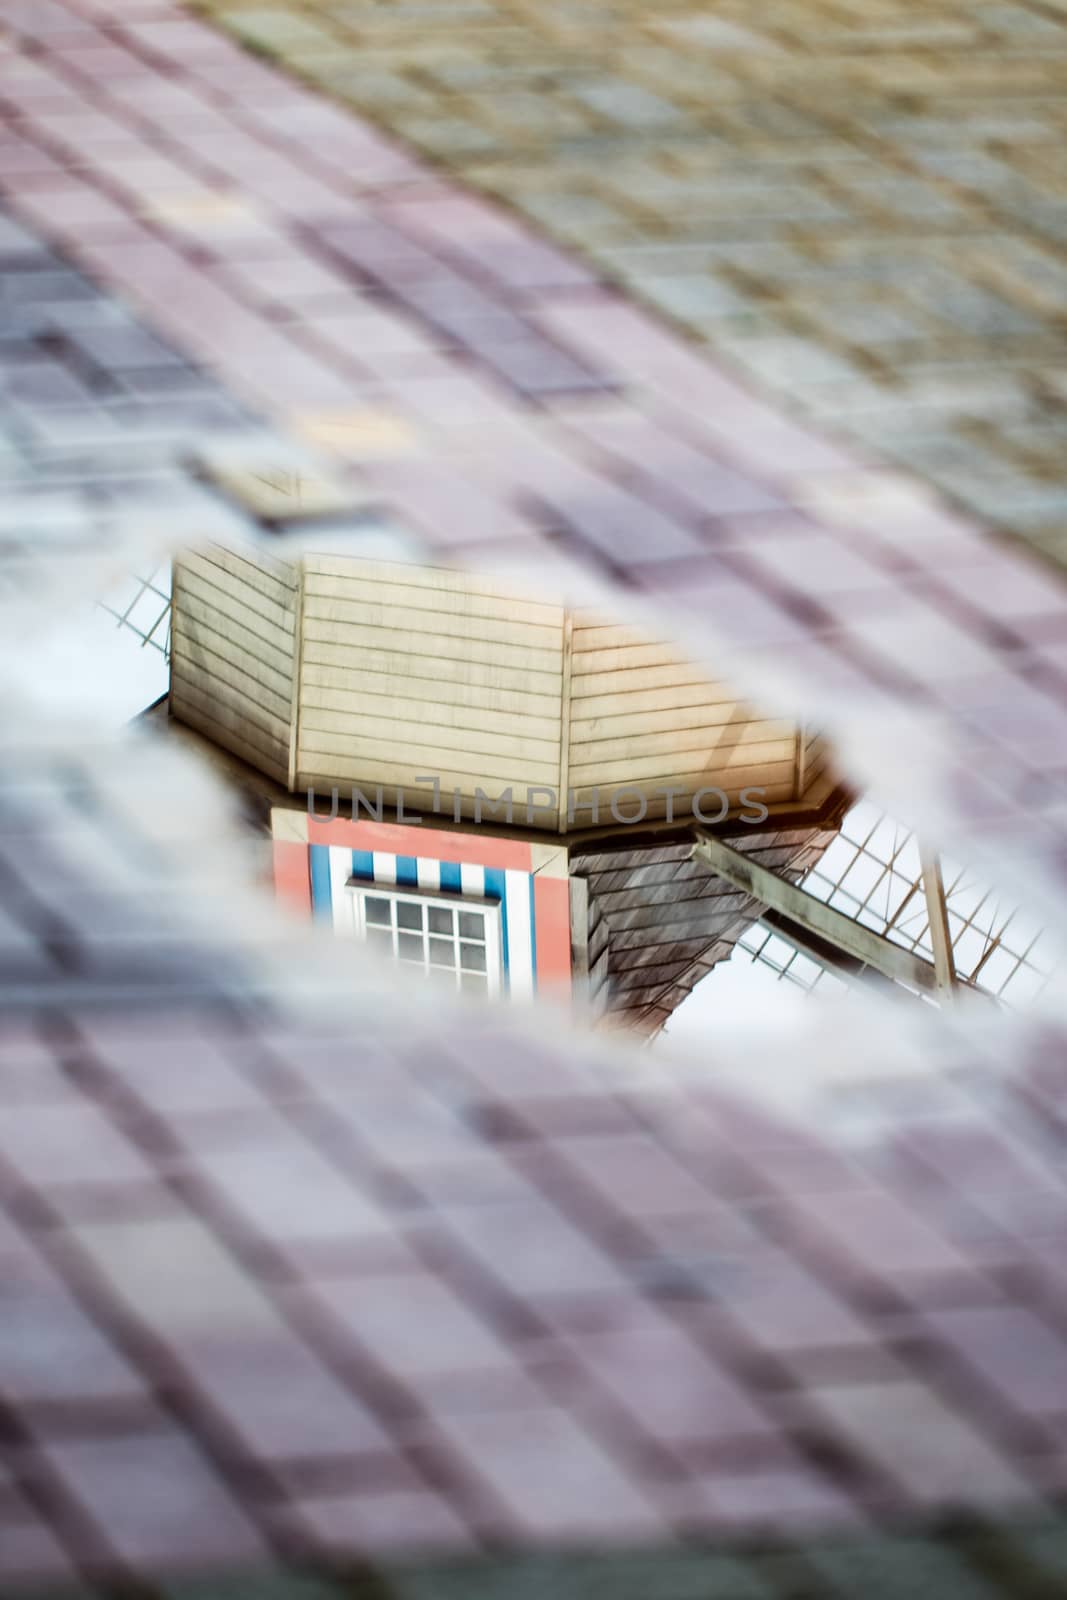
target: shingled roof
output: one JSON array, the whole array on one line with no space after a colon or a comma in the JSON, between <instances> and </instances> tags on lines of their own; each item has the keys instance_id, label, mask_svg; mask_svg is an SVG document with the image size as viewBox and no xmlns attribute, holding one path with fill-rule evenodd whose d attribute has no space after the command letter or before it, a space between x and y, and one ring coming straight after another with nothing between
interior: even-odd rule
<instances>
[{"instance_id":1,"label":"shingled roof","mask_svg":"<svg viewBox=\"0 0 1067 1600\"><path fill-rule=\"evenodd\" d=\"M589 970L591 990L605 1017L650 1038L659 1032L674 1011L716 964L729 958L738 939L761 916L761 904L691 858L691 844L682 842L636 849L616 848L571 855L572 871L587 880L589 907ZM794 882L818 860L836 833L836 824L730 837L733 847Z\"/></svg>"}]
</instances>

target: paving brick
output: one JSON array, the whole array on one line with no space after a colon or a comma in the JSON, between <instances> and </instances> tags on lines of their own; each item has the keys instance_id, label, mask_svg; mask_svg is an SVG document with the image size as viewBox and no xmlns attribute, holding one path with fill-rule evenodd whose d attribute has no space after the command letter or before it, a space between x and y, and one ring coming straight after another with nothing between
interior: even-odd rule
<instances>
[{"instance_id":1,"label":"paving brick","mask_svg":"<svg viewBox=\"0 0 1067 1600\"><path fill-rule=\"evenodd\" d=\"M451 1556L469 1551L476 1544L473 1535L446 1499L428 1489L409 1489L300 1500L286 1516L286 1525L308 1544L315 1555L332 1559L402 1554L405 1561L429 1552Z\"/></svg>"},{"instance_id":2,"label":"paving brick","mask_svg":"<svg viewBox=\"0 0 1067 1600\"><path fill-rule=\"evenodd\" d=\"M8 1262L0 1290L0 1392L6 1404L23 1408L68 1406L89 1403L118 1410L132 1402L143 1400L148 1394L143 1380L86 1314L42 1259Z\"/></svg>"},{"instance_id":3,"label":"paving brick","mask_svg":"<svg viewBox=\"0 0 1067 1600\"><path fill-rule=\"evenodd\" d=\"M25 1507L23 1516L9 1524L5 1523L0 1538L0 1579L13 1595L25 1586L32 1586L33 1590L62 1588L63 1593L78 1594L76 1571L70 1558L52 1530Z\"/></svg>"},{"instance_id":4,"label":"paving brick","mask_svg":"<svg viewBox=\"0 0 1067 1600\"><path fill-rule=\"evenodd\" d=\"M711 1453L729 1454L730 1450L747 1447L766 1450L776 1445L781 1435L770 1415L704 1351L682 1331L649 1317L635 1319L634 1325L573 1337L572 1344L588 1383L606 1389L629 1414L639 1430L685 1457Z\"/></svg>"},{"instance_id":5,"label":"paving brick","mask_svg":"<svg viewBox=\"0 0 1067 1600\"><path fill-rule=\"evenodd\" d=\"M386 1278L363 1275L349 1279L333 1278L320 1282L307 1292L309 1301L324 1308L335 1324L370 1354L373 1360L403 1379L468 1372L491 1375L494 1369L510 1371L514 1361L506 1344L444 1282L423 1274L390 1273Z\"/></svg>"},{"instance_id":6,"label":"paving brick","mask_svg":"<svg viewBox=\"0 0 1067 1600\"><path fill-rule=\"evenodd\" d=\"M148 1219L81 1225L75 1232L76 1244L124 1313L137 1319L162 1338L180 1341L202 1337L220 1340L238 1340L273 1334L278 1328L278 1313L228 1250L195 1218L179 1214ZM190 1283L198 1286L195 1296L188 1291Z\"/></svg>"},{"instance_id":7,"label":"paving brick","mask_svg":"<svg viewBox=\"0 0 1067 1600\"><path fill-rule=\"evenodd\" d=\"M0 1123L0 1152L20 1179L49 1191L59 1188L149 1184L155 1175L137 1151L91 1104L21 1107L17 1120Z\"/></svg>"},{"instance_id":8,"label":"paving brick","mask_svg":"<svg viewBox=\"0 0 1067 1600\"><path fill-rule=\"evenodd\" d=\"M531 1299L571 1296L587 1297L618 1294L626 1280L595 1245L543 1202L500 1201L488 1207L452 1207L447 1214L448 1227L455 1232L465 1249L471 1251L493 1277L515 1292Z\"/></svg>"},{"instance_id":9,"label":"paving brick","mask_svg":"<svg viewBox=\"0 0 1067 1600\"><path fill-rule=\"evenodd\" d=\"M301 1144L279 1123L266 1120L262 1136L253 1128L251 1136L213 1154L205 1180L248 1226L280 1244L310 1240L342 1240L385 1231L386 1216L354 1175L347 1178L311 1146Z\"/></svg>"},{"instance_id":10,"label":"paving brick","mask_svg":"<svg viewBox=\"0 0 1067 1600\"><path fill-rule=\"evenodd\" d=\"M395 1452L385 1431L366 1406L285 1330L279 1328L272 1338L260 1337L229 1343L195 1339L177 1353L187 1364L191 1388L205 1396L251 1460L277 1465L310 1461L348 1461L365 1457L389 1459Z\"/></svg>"},{"instance_id":11,"label":"paving brick","mask_svg":"<svg viewBox=\"0 0 1067 1600\"><path fill-rule=\"evenodd\" d=\"M1027 1309L1015 1306L974 1307L928 1311L926 1320L946 1349L989 1384L1013 1413L1037 1422L1053 1423L1057 1417L1067 1414L1067 1344Z\"/></svg>"},{"instance_id":12,"label":"paving brick","mask_svg":"<svg viewBox=\"0 0 1067 1600\"><path fill-rule=\"evenodd\" d=\"M64 1487L92 1518L100 1534L130 1570L144 1574L166 1567L173 1571L267 1564L267 1553L261 1539L235 1500L230 1496L209 1460L178 1431L160 1429L123 1438L53 1440L43 1451Z\"/></svg>"},{"instance_id":13,"label":"paving brick","mask_svg":"<svg viewBox=\"0 0 1067 1600\"><path fill-rule=\"evenodd\" d=\"M636 1133L626 1136L599 1135L587 1138L565 1138L555 1141L552 1149L571 1165L582 1184L593 1186L606 1206L638 1221L705 1212L709 1201L708 1191L652 1139Z\"/></svg>"},{"instance_id":14,"label":"paving brick","mask_svg":"<svg viewBox=\"0 0 1067 1600\"><path fill-rule=\"evenodd\" d=\"M1032 1497L1032 1487L1012 1464L981 1437L973 1425L921 1383L903 1380L888 1384L858 1384L811 1388L806 1395L806 1414L842 1439L859 1457L869 1459L895 1482L903 1506L924 1509L953 1507L963 1503L977 1507L1021 1505ZM961 1476L961 1464L966 1461L966 1482Z\"/></svg>"},{"instance_id":15,"label":"paving brick","mask_svg":"<svg viewBox=\"0 0 1067 1600\"><path fill-rule=\"evenodd\" d=\"M905 1277L911 1285L924 1278L966 1281L973 1274L966 1258L899 1198L874 1187L794 1193L789 1198L790 1227L797 1239L823 1240L825 1248L855 1272L867 1277L880 1277L890 1285L899 1285Z\"/></svg>"},{"instance_id":16,"label":"paving brick","mask_svg":"<svg viewBox=\"0 0 1067 1600\"><path fill-rule=\"evenodd\" d=\"M437 1421L464 1473L489 1485L506 1516L501 1529L528 1540L561 1546L593 1540L609 1544L641 1543L662 1534L662 1523L643 1494L566 1412L546 1406L535 1412L466 1415Z\"/></svg>"}]
</instances>

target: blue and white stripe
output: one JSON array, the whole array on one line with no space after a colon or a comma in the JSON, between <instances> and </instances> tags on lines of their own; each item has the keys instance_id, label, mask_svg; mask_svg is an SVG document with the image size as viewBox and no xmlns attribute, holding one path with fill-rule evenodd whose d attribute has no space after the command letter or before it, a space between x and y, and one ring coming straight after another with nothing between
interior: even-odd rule
<instances>
[{"instance_id":1,"label":"blue and white stripe","mask_svg":"<svg viewBox=\"0 0 1067 1600\"><path fill-rule=\"evenodd\" d=\"M343 892L350 877L382 885L466 895L498 901L501 908L502 966L508 990L517 997L531 997L536 986L533 877L522 871L436 861L436 859L348 849L340 846L310 845L313 913L318 918L332 924L337 932L351 936L354 930L350 897Z\"/></svg>"}]
</instances>

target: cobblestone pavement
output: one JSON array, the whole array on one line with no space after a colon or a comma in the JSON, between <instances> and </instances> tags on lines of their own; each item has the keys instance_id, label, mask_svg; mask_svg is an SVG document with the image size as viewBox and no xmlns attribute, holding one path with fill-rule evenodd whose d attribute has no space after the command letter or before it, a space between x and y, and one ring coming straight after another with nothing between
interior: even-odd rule
<instances>
[{"instance_id":1,"label":"cobblestone pavement","mask_svg":"<svg viewBox=\"0 0 1067 1600\"><path fill-rule=\"evenodd\" d=\"M1067 20L1059 3L972 4L962 0L678 0L651 6L644 0L204 0L203 8L246 43L399 133L436 160L515 207L700 339L760 389L903 465L994 525L1067 563L1064 378L1067 301L1067 167L1064 162Z\"/></svg>"},{"instance_id":2,"label":"cobblestone pavement","mask_svg":"<svg viewBox=\"0 0 1067 1600\"><path fill-rule=\"evenodd\" d=\"M950 1034L937 1013L837 1015L833 1053L815 1021L790 1039L789 1075L805 1099L778 1112L684 1062L637 1055L616 1038L567 1036L561 1021L434 998L368 963L355 999L351 951L276 922L243 881L239 842L215 793L171 749L5 738L0 771L0 862L5 922L0 977L67 964L38 1011L4 1009L0 1023L0 1592L168 1600L278 1596L285 1600L556 1600L842 1600L936 1594L939 1600L1051 1600L1067 1583L1067 1188L1067 1039L1062 1028L1007 1018ZM752 1078L751 1048L717 1043L715 1068ZM835 1088L827 1063L853 1067Z\"/></svg>"},{"instance_id":3,"label":"cobblestone pavement","mask_svg":"<svg viewBox=\"0 0 1067 1600\"><path fill-rule=\"evenodd\" d=\"M5 569L38 563L34 607L10 584L0 597L0 1588L212 1600L221 1587L188 1571L315 1569L318 1579L227 1581L222 1592L299 1600L640 1596L640 1600L841 1600L858 1594L1049 1600L1067 1585L1066 1048L1062 995L1042 1017L885 1010L875 997L788 1042L759 1032L693 1065L574 1035L548 1013L473 1011L397 987L398 975L282 925L257 898L222 803L175 751L71 731L55 683L23 704L10 689L15 656L61 590L86 594L118 536L107 517L85 528L86 504L108 504L135 546L254 525L180 469L185 450L319 450L377 520L423 552L573 586L649 620L826 718L850 763L896 804L1063 923L1065 597L1056 583L914 488L765 406L571 259L437 178L364 124L295 86L163 0L76 0L11 7L0 84L0 182L17 224L1 240L8 347ZM119 472L108 421L134 407L138 372L178 371L196 393L193 418L150 394L159 446ZM41 509L71 490L64 539Z\"/></svg>"}]
</instances>

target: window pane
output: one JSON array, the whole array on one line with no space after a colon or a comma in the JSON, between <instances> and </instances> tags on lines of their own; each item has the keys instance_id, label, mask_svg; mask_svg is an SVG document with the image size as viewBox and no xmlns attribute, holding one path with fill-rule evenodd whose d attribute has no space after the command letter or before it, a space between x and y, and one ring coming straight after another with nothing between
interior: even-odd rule
<instances>
[{"instance_id":1,"label":"window pane","mask_svg":"<svg viewBox=\"0 0 1067 1600\"><path fill-rule=\"evenodd\" d=\"M480 913L463 911L459 913L459 929L461 938L471 938L484 941L484 916Z\"/></svg>"},{"instance_id":2,"label":"window pane","mask_svg":"<svg viewBox=\"0 0 1067 1600\"><path fill-rule=\"evenodd\" d=\"M423 907L417 903L397 902L397 921L400 928L421 930L423 923Z\"/></svg>"},{"instance_id":3,"label":"window pane","mask_svg":"<svg viewBox=\"0 0 1067 1600\"><path fill-rule=\"evenodd\" d=\"M374 948L387 954L392 954L392 931L388 928L370 926L367 930L367 940Z\"/></svg>"},{"instance_id":4,"label":"window pane","mask_svg":"<svg viewBox=\"0 0 1067 1600\"><path fill-rule=\"evenodd\" d=\"M463 969L475 972L486 972L486 952L484 946L467 943L460 943L460 964Z\"/></svg>"},{"instance_id":5,"label":"window pane","mask_svg":"<svg viewBox=\"0 0 1067 1600\"><path fill-rule=\"evenodd\" d=\"M367 897L364 902L367 924L384 925L388 926L390 922L391 903L385 899L373 897Z\"/></svg>"},{"instance_id":6,"label":"window pane","mask_svg":"<svg viewBox=\"0 0 1067 1600\"><path fill-rule=\"evenodd\" d=\"M430 907L428 912L429 918L429 929L431 933L452 935L453 929L453 912L450 908Z\"/></svg>"},{"instance_id":7,"label":"window pane","mask_svg":"<svg viewBox=\"0 0 1067 1600\"><path fill-rule=\"evenodd\" d=\"M473 974L464 972L461 976L461 988L467 992L486 994L488 981L486 976L481 974Z\"/></svg>"},{"instance_id":8,"label":"window pane","mask_svg":"<svg viewBox=\"0 0 1067 1600\"><path fill-rule=\"evenodd\" d=\"M398 937L398 955L401 960L415 962L422 966L423 956L423 941L421 935L404 932L399 932Z\"/></svg>"},{"instance_id":9,"label":"window pane","mask_svg":"<svg viewBox=\"0 0 1067 1600\"><path fill-rule=\"evenodd\" d=\"M454 968L455 963L454 946L451 938L446 939L432 936L429 939L429 957L432 965Z\"/></svg>"}]
</instances>

